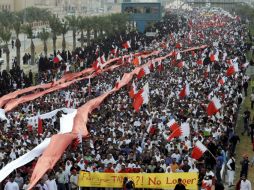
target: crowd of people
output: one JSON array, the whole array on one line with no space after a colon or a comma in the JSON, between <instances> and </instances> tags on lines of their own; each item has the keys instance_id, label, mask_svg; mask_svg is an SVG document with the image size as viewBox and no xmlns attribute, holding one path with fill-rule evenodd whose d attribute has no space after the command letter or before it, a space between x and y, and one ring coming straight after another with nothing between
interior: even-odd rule
<instances>
[{"instance_id":1,"label":"crowd of people","mask_svg":"<svg viewBox=\"0 0 254 190\"><path fill-rule=\"evenodd\" d=\"M114 57L110 52L112 46L121 48L121 44L127 40L131 40L131 49L119 51L117 56L123 55L145 50L160 50L159 54L142 59L142 64L166 55L170 52L206 45L206 48L195 50L174 55L162 61L160 68L156 62L150 69L150 73L141 78L133 77L137 90L141 89L145 84L149 83L149 103L142 106L139 112L133 111L133 99L129 97L130 85L113 94L106 99L101 106L90 115L87 127L90 135L79 144L73 143L66 151L53 170L44 175L35 188L39 190L64 190L77 189L78 171L118 173L130 173L134 172L151 173L199 172L198 188L209 189L213 185L222 187L224 183L231 187L234 183L235 160L234 156L237 143L240 139L235 132L236 121L239 109L243 99L248 94L242 94L249 79L245 74L246 53L247 48L244 42L248 35L247 27L241 23L238 17L233 17L225 13L219 13L208 15L203 11L195 10L179 17L170 14L164 16L163 21L155 25L159 32L158 36L152 39L135 32L107 39L101 43L93 44L86 49L79 48L74 52L57 52L63 56L63 61L58 67L42 57L39 62L42 73L39 82L43 83L53 81L58 70L65 71L67 63L76 68L72 71L78 71L91 65L96 58L104 53L106 57ZM89 100L99 96L114 87L118 78L136 68L131 61L124 60L119 67L111 71L100 73L90 81L91 91L88 85L89 80L81 80L62 90L51 93L30 102L22 104L6 114L8 120L0 121L2 127L0 143L0 169L36 146L46 138L58 133L60 128L60 118L64 112L60 112L51 118L43 120L43 134L38 134L36 127L30 128L28 119L39 114L47 113L56 109L65 107L78 108ZM10 190L27 189L30 176L37 161L36 160L18 169L8 177L5 189ZM179 124L187 123L190 127L190 135L168 141L166 137L171 134L168 124L172 118ZM8 87L8 91L26 87L17 76L26 76L17 69L7 74L2 74L2 80ZM191 159L191 152L197 141L201 141L209 150L198 160ZM213 97L217 97L223 106L216 115L207 116L206 107ZM232 59L239 65L239 71L227 77L226 72ZM179 98L179 93L187 82L190 88L190 94L183 99ZM225 166L227 173L226 183L222 180L221 171ZM243 178L248 178L248 167L243 167L241 174ZM207 23L215 23L224 23L223 26L209 27ZM17 83L15 88L8 86L12 78ZM224 83L219 82L223 77L227 78ZM28 82L32 82L32 77L29 73ZM250 115L246 120L248 128ZM211 55L216 56L214 60ZM49 65L45 66L46 61ZM58 77L62 76L63 72Z\"/></svg>"}]
</instances>

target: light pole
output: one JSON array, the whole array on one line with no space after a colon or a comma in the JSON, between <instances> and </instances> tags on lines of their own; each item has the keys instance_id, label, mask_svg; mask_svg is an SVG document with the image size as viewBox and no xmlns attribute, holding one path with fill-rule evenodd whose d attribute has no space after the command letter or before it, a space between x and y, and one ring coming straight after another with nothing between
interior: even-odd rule
<instances>
[{"instance_id":1,"label":"light pole","mask_svg":"<svg viewBox=\"0 0 254 190\"><path fill-rule=\"evenodd\" d=\"M26 21L26 10L27 12L26 7L27 7L26 0L25 1L25 6L24 19L24 25ZM24 53L25 51L25 32L24 34Z\"/></svg>"}]
</instances>

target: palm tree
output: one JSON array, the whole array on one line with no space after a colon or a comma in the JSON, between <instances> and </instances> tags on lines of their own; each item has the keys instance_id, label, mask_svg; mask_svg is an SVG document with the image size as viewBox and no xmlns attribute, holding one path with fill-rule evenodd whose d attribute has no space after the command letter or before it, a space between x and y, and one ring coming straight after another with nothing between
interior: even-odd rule
<instances>
[{"instance_id":1,"label":"palm tree","mask_svg":"<svg viewBox=\"0 0 254 190\"><path fill-rule=\"evenodd\" d=\"M85 27L84 18L80 16L78 18L78 31L79 29L81 33L80 44L81 42L81 47L84 47L85 38L84 37L84 33Z\"/></svg>"},{"instance_id":2,"label":"palm tree","mask_svg":"<svg viewBox=\"0 0 254 190\"><path fill-rule=\"evenodd\" d=\"M68 24L67 22L63 22L61 25L61 31L63 39L62 40L62 50L65 50L66 48L66 43L65 36L69 29Z\"/></svg>"},{"instance_id":3,"label":"palm tree","mask_svg":"<svg viewBox=\"0 0 254 190\"><path fill-rule=\"evenodd\" d=\"M48 17L52 15L51 14L49 10L35 7L29 7L27 8L22 10L17 13L18 14L20 18L25 18L25 21L29 23L31 23L35 21L48 21Z\"/></svg>"},{"instance_id":4,"label":"palm tree","mask_svg":"<svg viewBox=\"0 0 254 190\"><path fill-rule=\"evenodd\" d=\"M112 22L111 17L109 14L108 16L104 16L100 19L102 20L101 23L100 32L100 36L103 36L103 32L105 32L106 36L110 36L114 34L113 26ZM105 27L106 26L108 27Z\"/></svg>"},{"instance_id":5,"label":"palm tree","mask_svg":"<svg viewBox=\"0 0 254 190\"><path fill-rule=\"evenodd\" d=\"M77 49L76 48L76 34L79 21L78 17L74 16L69 16L65 17L68 22L68 24L73 33L73 50Z\"/></svg>"},{"instance_id":6,"label":"palm tree","mask_svg":"<svg viewBox=\"0 0 254 190\"><path fill-rule=\"evenodd\" d=\"M82 48L84 45L85 38L84 33L84 31L86 31L87 45L90 45L91 39L92 24L93 25L92 17L79 17L78 28L81 32L81 36L80 41Z\"/></svg>"},{"instance_id":7,"label":"palm tree","mask_svg":"<svg viewBox=\"0 0 254 190\"><path fill-rule=\"evenodd\" d=\"M16 34L16 39L15 43L16 51L17 64L20 68L20 63L21 55L20 50L21 52L20 47L21 49L21 43L19 37L19 35L21 31L21 22L20 18L16 15L15 14L13 25L12 23L13 27L13 28Z\"/></svg>"},{"instance_id":8,"label":"palm tree","mask_svg":"<svg viewBox=\"0 0 254 190\"><path fill-rule=\"evenodd\" d=\"M2 27L0 31L0 37L4 42L5 43L3 47L3 52L6 53L6 60L7 64L6 69L8 73L10 69L10 51L8 45L9 40L10 42L11 36L11 32L9 28L7 27Z\"/></svg>"},{"instance_id":9,"label":"palm tree","mask_svg":"<svg viewBox=\"0 0 254 190\"><path fill-rule=\"evenodd\" d=\"M39 38L43 41L44 47L44 55L47 56L47 40L48 40L50 35L49 32L46 31L44 27L42 31L42 32L39 33Z\"/></svg>"},{"instance_id":10,"label":"palm tree","mask_svg":"<svg viewBox=\"0 0 254 190\"><path fill-rule=\"evenodd\" d=\"M100 33L101 24L102 26L101 19L103 17L98 16L94 16L93 18L92 16L92 23L93 23L92 27L94 35L94 39L97 39L98 35L99 31Z\"/></svg>"},{"instance_id":11,"label":"palm tree","mask_svg":"<svg viewBox=\"0 0 254 190\"><path fill-rule=\"evenodd\" d=\"M120 13L118 13L110 15L110 17L112 25L113 32L116 33L126 32L127 29L128 15Z\"/></svg>"},{"instance_id":12,"label":"palm tree","mask_svg":"<svg viewBox=\"0 0 254 190\"><path fill-rule=\"evenodd\" d=\"M59 18L54 15L52 16L50 16L49 19L49 25L51 29L52 34L53 46L53 51L56 52L56 45L57 35L60 34L61 23L59 19Z\"/></svg>"},{"instance_id":13,"label":"palm tree","mask_svg":"<svg viewBox=\"0 0 254 190\"><path fill-rule=\"evenodd\" d=\"M35 61L35 47L33 41L33 30L31 25L24 25L23 28L24 33L28 36L26 37L31 39L31 43L30 47L31 51L31 64L33 65Z\"/></svg>"}]
</instances>

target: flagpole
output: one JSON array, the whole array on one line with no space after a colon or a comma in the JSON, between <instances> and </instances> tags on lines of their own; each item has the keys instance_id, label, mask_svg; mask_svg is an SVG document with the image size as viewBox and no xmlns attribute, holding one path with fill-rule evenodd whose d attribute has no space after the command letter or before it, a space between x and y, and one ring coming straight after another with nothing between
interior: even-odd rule
<instances>
[{"instance_id":1,"label":"flagpole","mask_svg":"<svg viewBox=\"0 0 254 190\"><path fill-rule=\"evenodd\" d=\"M166 109L167 109L169 102L170 98L169 97L166 105Z\"/></svg>"},{"instance_id":2,"label":"flagpole","mask_svg":"<svg viewBox=\"0 0 254 190\"><path fill-rule=\"evenodd\" d=\"M79 138L78 139L80 140L81 148L81 152L83 161L84 161L84 157L83 148L83 138L82 133L80 128L80 131L78 135Z\"/></svg>"},{"instance_id":3,"label":"flagpole","mask_svg":"<svg viewBox=\"0 0 254 190\"><path fill-rule=\"evenodd\" d=\"M216 161L217 160L215 156L211 153L209 149L207 149L207 150L215 160Z\"/></svg>"}]
</instances>

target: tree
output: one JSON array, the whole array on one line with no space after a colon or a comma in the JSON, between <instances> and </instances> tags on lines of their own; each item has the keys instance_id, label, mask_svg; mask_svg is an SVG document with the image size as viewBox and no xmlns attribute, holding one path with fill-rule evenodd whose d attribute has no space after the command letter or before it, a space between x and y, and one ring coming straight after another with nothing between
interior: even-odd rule
<instances>
[{"instance_id":1,"label":"tree","mask_svg":"<svg viewBox=\"0 0 254 190\"><path fill-rule=\"evenodd\" d=\"M102 20L101 18L103 17L95 16L93 18L92 16L92 21L93 25L92 26L94 37L94 39L97 39L98 35L98 33L101 34L99 33L102 25L103 25Z\"/></svg>"},{"instance_id":2,"label":"tree","mask_svg":"<svg viewBox=\"0 0 254 190\"><path fill-rule=\"evenodd\" d=\"M84 47L85 38L84 35L85 25L84 21L85 19L83 17L79 16L78 19L78 31L79 29L81 33L80 44L81 42L81 47Z\"/></svg>"},{"instance_id":3,"label":"tree","mask_svg":"<svg viewBox=\"0 0 254 190\"><path fill-rule=\"evenodd\" d=\"M19 35L21 31L21 20L19 16L18 15L14 15L14 20L12 26L13 24L13 28L16 34L16 42L15 40L16 54L17 64L20 68L21 52L20 54L21 48L21 43L19 37Z\"/></svg>"},{"instance_id":4,"label":"tree","mask_svg":"<svg viewBox=\"0 0 254 190\"><path fill-rule=\"evenodd\" d=\"M109 14L108 16L104 16L100 19L102 19L102 23L103 23L100 28L100 36L104 35L103 34L104 31L107 37L108 36L114 35L113 25L112 24L111 17ZM106 26L108 27L105 27Z\"/></svg>"},{"instance_id":5,"label":"tree","mask_svg":"<svg viewBox=\"0 0 254 190\"><path fill-rule=\"evenodd\" d=\"M93 22L91 17L84 17L82 22L83 24L83 26L86 31L87 41L87 45L90 45L91 35L92 26L92 22Z\"/></svg>"},{"instance_id":6,"label":"tree","mask_svg":"<svg viewBox=\"0 0 254 190\"><path fill-rule=\"evenodd\" d=\"M117 14L111 14L110 17L112 25L112 28L114 33L118 33L125 32L127 29L128 15L120 13L115 13Z\"/></svg>"},{"instance_id":7,"label":"tree","mask_svg":"<svg viewBox=\"0 0 254 190\"><path fill-rule=\"evenodd\" d=\"M62 50L65 50L66 48L66 43L65 36L69 29L68 24L67 22L63 22L61 25L61 31L63 39L62 40Z\"/></svg>"},{"instance_id":8,"label":"tree","mask_svg":"<svg viewBox=\"0 0 254 190\"><path fill-rule=\"evenodd\" d=\"M9 40L10 42L11 36L11 32L9 28L7 27L2 27L0 30L0 37L3 41L5 43L3 47L3 52L6 53L6 60L7 64L6 69L8 73L10 69L10 51L8 45Z\"/></svg>"},{"instance_id":9,"label":"tree","mask_svg":"<svg viewBox=\"0 0 254 190\"><path fill-rule=\"evenodd\" d=\"M66 17L65 17L68 22L69 28L72 30L73 34L73 50L77 49L76 48L76 34L79 21L78 17L74 16L68 16Z\"/></svg>"},{"instance_id":10,"label":"tree","mask_svg":"<svg viewBox=\"0 0 254 190\"><path fill-rule=\"evenodd\" d=\"M48 21L48 17L51 16L50 10L49 12L47 9L43 9L35 7L29 7L25 9L24 9L17 13L20 18L24 18L24 21L28 23L31 23L37 21Z\"/></svg>"},{"instance_id":11,"label":"tree","mask_svg":"<svg viewBox=\"0 0 254 190\"><path fill-rule=\"evenodd\" d=\"M59 19L59 18L54 15L52 16L50 16L49 19L49 25L51 29L53 44L53 51L56 52L56 45L57 35L60 34L61 24L60 20Z\"/></svg>"},{"instance_id":12,"label":"tree","mask_svg":"<svg viewBox=\"0 0 254 190\"><path fill-rule=\"evenodd\" d=\"M11 36L11 23L13 23L13 14L9 12L5 11L1 12L0 13L0 26L1 24L0 31L0 37L4 43L3 48L3 52L6 53L6 60L7 64L6 69L8 72L10 69L10 51L8 45L9 40L10 42Z\"/></svg>"},{"instance_id":13,"label":"tree","mask_svg":"<svg viewBox=\"0 0 254 190\"><path fill-rule=\"evenodd\" d=\"M42 31L42 32L39 33L39 38L43 41L44 47L44 55L47 56L47 40L48 40L50 35L49 32L46 31L44 27Z\"/></svg>"},{"instance_id":14,"label":"tree","mask_svg":"<svg viewBox=\"0 0 254 190\"><path fill-rule=\"evenodd\" d=\"M33 31L32 26L28 24L29 25L24 25L23 28L24 33L28 36L26 37L31 39L31 43L30 47L31 51L31 64L34 65L35 59L35 47L33 41Z\"/></svg>"}]
</instances>

